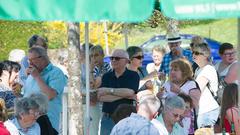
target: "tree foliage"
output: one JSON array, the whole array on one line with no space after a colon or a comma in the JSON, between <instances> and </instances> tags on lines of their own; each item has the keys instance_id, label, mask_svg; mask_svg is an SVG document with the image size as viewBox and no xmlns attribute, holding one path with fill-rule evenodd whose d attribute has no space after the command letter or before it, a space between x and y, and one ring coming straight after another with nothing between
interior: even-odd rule
<instances>
[{"instance_id":1,"label":"tree foliage","mask_svg":"<svg viewBox=\"0 0 240 135\"><path fill-rule=\"evenodd\" d=\"M28 38L32 35L34 34L38 34L42 35L43 33L43 26L42 22L27 22L9 21L4 21L0 20L0 60L7 59L8 57L8 53L13 49L17 49L15 48L26 50L28 46L27 43Z\"/></svg>"},{"instance_id":2,"label":"tree foliage","mask_svg":"<svg viewBox=\"0 0 240 135\"><path fill-rule=\"evenodd\" d=\"M28 49L27 41L33 34L37 34L45 37L48 41L49 48L52 49L59 48L63 48L67 47L67 28L65 22L58 21L48 22L34 22L12 21L0 21L0 60L7 59L8 57L8 53L13 49L17 49L15 48L26 50ZM90 23L89 28L90 42L94 44L98 44L102 45L105 49L105 40L104 35L105 33L103 23ZM113 48L116 44L116 42L122 38L122 36L121 32L123 24L119 23L109 23L108 21L107 25L108 31L107 30L109 48ZM80 25L80 37L81 43L84 43L84 25L82 22Z\"/></svg>"}]
</instances>

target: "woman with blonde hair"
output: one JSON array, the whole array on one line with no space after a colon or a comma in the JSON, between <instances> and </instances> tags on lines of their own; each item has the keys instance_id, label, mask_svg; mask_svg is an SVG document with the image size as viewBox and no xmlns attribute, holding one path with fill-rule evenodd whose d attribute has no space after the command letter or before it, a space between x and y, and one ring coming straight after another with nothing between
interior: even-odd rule
<instances>
[{"instance_id":1,"label":"woman with blonde hair","mask_svg":"<svg viewBox=\"0 0 240 135\"><path fill-rule=\"evenodd\" d=\"M192 52L193 56L193 60L197 63L199 67L196 69L195 74L195 79L199 86L201 91L201 94L199 102L199 107L198 116L197 120L198 128L203 127L207 127L215 125L216 122L218 118L219 112L219 106L217 102L214 98L217 94L218 88L218 79L217 72L211 62L211 54L210 49L207 43L202 43L194 45Z\"/></svg>"}]
</instances>

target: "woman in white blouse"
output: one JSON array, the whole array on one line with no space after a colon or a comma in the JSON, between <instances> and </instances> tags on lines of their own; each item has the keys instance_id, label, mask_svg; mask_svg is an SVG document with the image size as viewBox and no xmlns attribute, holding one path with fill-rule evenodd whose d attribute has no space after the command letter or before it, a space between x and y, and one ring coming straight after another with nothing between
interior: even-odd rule
<instances>
[{"instance_id":1,"label":"woman in white blouse","mask_svg":"<svg viewBox=\"0 0 240 135\"><path fill-rule=\"evenodd\" d=\"M213 126L217 120L217 119L219 115L219 106L215 99L214 99L213 95L215 96L217 95L218 87L218 80L217 73L214 67L211 63L210 49L206 43L202 43L194 46L193 51L193 61L197 63L199 67L196 69L195 74L195 79L199 86L201 91L201 94L199 102L199 110L198 114L197 123L199 128L202 127Z\"/></svg>"}]
</instances>

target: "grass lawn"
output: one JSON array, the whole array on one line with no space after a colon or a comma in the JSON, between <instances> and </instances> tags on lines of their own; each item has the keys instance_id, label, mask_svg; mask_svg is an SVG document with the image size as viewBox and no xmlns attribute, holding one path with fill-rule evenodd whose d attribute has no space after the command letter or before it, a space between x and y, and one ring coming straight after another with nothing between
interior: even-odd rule
<instances>
[{"instance_id":1,"label":"grass lawn","mask_svg":"<svg viewBox=\"0 0 240 135\"><path fill-rule=\"evenodd\" d=\"M237 19L220 19L222 20L217 20L210 22L212 23L196 25L188 26L185 27L180 29L180 33L189 34L194 34L202 36L211 38L221 42L227 42L231 43L235 45L237 44ZM157 34L166 34L166 32L164 29L158 28L150 28L138 29L134 28L129 31L128 41L129 39L129 46L135 45L139 45L146 41L153 36ZM124 41L124 39L123 39L116 43L119 45L115 47L117 48L125 48Z\"/></svg>"}]
</instances>

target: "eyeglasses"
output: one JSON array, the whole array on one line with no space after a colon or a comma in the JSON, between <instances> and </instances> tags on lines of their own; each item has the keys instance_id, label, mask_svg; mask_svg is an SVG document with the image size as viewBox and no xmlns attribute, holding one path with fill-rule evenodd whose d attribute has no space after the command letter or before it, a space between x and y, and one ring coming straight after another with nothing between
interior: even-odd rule
<instances>
[{"instance_id":1,"label":"eyeglasses","mask_svg":"<svg viewBox=\"0 0 240 135\"><path fill-rule=\"evenodd\" d=\"M42 57L43 56L39 56L37 57L36 57L30 59L29 57L29 61L33 61L34 60Z\"/></svg>"},{"instance_id":2,"label":"eyeglasses","mask_svg":"<svg viewBox=\"0 0 240 135\"><path fill-rule=\"evenodd\" d=\"M225 53L222 55L228 56L232 56L236 54L235 50L234 52Z\"/></svg>"},{"instance_id":3,"label":"eyeglasses","mask_svg":"<svg viewBox=\"0 0 240 135\"><path fill-rule=\"evenodd\" d=\"M38 117L40 113L38 111L34 112L30 111L29 114L30 115L34 115L32 116Z\"/></svg>"},{"instance_id":4,"label":"eyeglasses","mask_svg":"<svg viewBox=\"0 0 240 135\"><path fill-rule=\"evenodd\" d=\"M110 57L110 60L113 61L114 60L119 61L120 59L124 59L126 58L118 57Z\"/></svg>"},{"instance_id":5,"label":"eyeglasses","mask_svg":"<svg viewBox=\"0 0 240 135\"><path fill-rule=\"evenodd\" d=\"M170 113L172 114L174 118L181 118L182 116L183 115L176 114L172 112Z\"/></svg>"},{"instance_id":6,"label":"eyeglasses","mask_svg":"<svg viewBox=\"0 0 240 135\"><path fill-rule=\"evenodd\" d=\"M131 57L134 58L139 59L140 60L144 58L144 56L142 55L137 56Z\"/></svg>"},{"instance_id":7,"label":"eyeglasses","mask_svg":"<svg viewBox=\"0 0 240 135\"><path fill-rule=\"evenodd\" d=\"M193 51L192 54L197 55L203 55L205 54L197 51Z\"/></svg>"}]
</instances>

